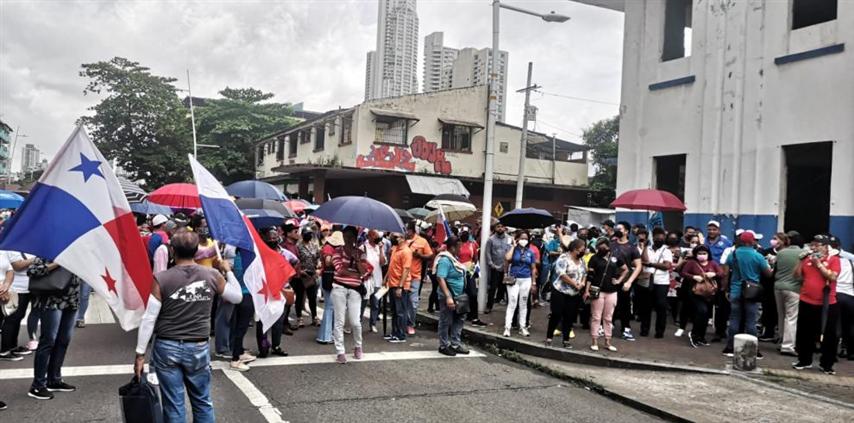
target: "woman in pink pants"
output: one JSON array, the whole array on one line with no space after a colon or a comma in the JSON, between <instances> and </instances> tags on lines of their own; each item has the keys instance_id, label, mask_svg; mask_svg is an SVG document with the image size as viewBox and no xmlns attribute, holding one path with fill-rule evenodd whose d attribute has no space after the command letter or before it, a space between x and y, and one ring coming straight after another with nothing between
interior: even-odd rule
<instances>
[{"instance_id":1,"label":"woman in pink pants","mask_svg":"<svg viewBox=\"0 0 854 423\"><path fill-rule=\"evenodd\" d=\"M621 288L622 282L628 272L626 264L619 258L611 255L608 239L600 238L596 245L596 254L588 261L588 273L585 299L590 299L591 309L591 317L590 328L592 339L591 350L599 351L598 341L600 328L600 322L604 321L605 348L616 353L617 349L611 343L613 325L612 318L617 302L617 293Z\"/></svg>"}]
</instances>

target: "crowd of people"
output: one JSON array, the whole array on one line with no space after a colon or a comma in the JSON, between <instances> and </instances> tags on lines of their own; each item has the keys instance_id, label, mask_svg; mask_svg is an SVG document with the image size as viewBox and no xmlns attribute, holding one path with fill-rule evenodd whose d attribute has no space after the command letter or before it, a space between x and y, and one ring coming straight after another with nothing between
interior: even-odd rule
<instances>
[{"instance_id":1,"label":"crowd of people","mask_svg":"<svg viewBox=\"0 0 854 423\"><path fill-rule=\"evenodd\" d=\"M169 218L160 214L138 220L154 274L154 288L139 330L134 366L137 376L142 373L147 350L160 383L167 421L184 421L184 391L189 394L195 421L215 421L210 394L210 356L228 360L230 370L249 371L251 362L271 356L288 356L283 337L313 325L317 343L334 345L337 363L348 363L346 334L352 336L351 359L363 359L363 331L374 333L386 302L392 327L385 341L404 344L415 332L422 287L431 284L426 311L438 314L438 352L451 356L470 353L462 342L463 325L487 326L478 316L478 289L481 273L488 278L485 313L492 313L495 306L504 303L503 336L530 336L532 308L549 305L544 344L552 348L554 336L561 336L561 347L570 348L579 326L590 333L590 350L618 351L611 339L636 340L632 325L639 323L639 337L666 337L670 320L676 323L672 333L696 349L721 341L724 355L733 355L733 337L740 332L757 335L761 341L778 343L778 353L795 357L794 369L811 368L816 344L820 343L820 369L830 375L839 356L854 360L854 287L851 280L854 255L842 249L837 238L820 234L806 244L796 231L775 234L765 248L760 246L762 236L750 230L739 230L734 242L721 234L719 222L710 220L704 231L689 226L680 232L610 221L586 228L573 223L527 231L494 224L485 249L486 263L480 263L479 227L455 222L443 239L423 222L409 221L403 233L387 233L351 226L333 225L306 217L258 230L264 243L285 258L296 271L282 292L287 304L281 317L267 331L255 317L252 295L244 284L242 256L233 247L213 241L202 213L188 217L180 213ZM0 301L8 302L14 292L18 308L3 315L0 360L19 361L34 354L34 377L28 396L52 400L54 393L77 389L63 381L60 368L74 330L84 328L90 288L72 274L63 292L35 296L28 291L29 280L47 277L60 269L53 263L20 252L1 252L0 257ZM244 345L244 336L253 325L257 344L251 354ZM27 316L26 339L19 336L23 317Z\"/></svg>"}]
</instances>

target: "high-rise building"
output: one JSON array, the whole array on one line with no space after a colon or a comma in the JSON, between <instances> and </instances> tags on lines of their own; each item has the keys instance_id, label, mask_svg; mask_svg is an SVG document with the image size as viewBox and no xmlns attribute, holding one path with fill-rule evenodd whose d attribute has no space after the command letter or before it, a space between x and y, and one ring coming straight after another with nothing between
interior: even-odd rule
<instances>
[{"instance_id":1,"label":"high-rise building","mask_svg":"<svg viewBox=\"0 0 854 423\"><path fill-rule=\"evenodd\" d=\"M22 152L22 166L21 168L22 172L25 172L38 169L39 160L40 158L40 153L39 149L32 144L26 144Z\"/></svg>"},{"instance_id":2,"label":"high-rise building","mask_svg":"<svg viewBox=\"0 0 854 423\"><path fill-rule=\"evenodd\" d=\"M458 49L443 46L443 32L435 32L425 37L424 52L423 91L428 93L450 87L448 83L443 84L443 79L453 66L458 54Z\"/></svg>"},{"instance_id":3,"label":"high-rise building","mask_svg":"<svg viewBox=\"0 0 854 423\"><path fill-rule=\"evenodd\" d=\"M425 37L424 67L424 92L429 92L444 89L468 87L478 85L488 85L491 66L491 48L480 49L472 48L455 49L443 46L443 34L439 31ZM505 120L506 86L509 54L505 51L501 51L499 59L497 98L499 117L500 122Z\"/></svg>"},{"instance_id":4,"label":"high-rise building","mask_svg":"<svg viewBox=\"0 0 854 423\"><path fill-rule=\"evenodd\" d=\"M415 0L380 0L379 5L376 50L368 54L368 63L366 67L366 100L412 94L418 92L417 69L418 37L418 20Z\"/></svg>"}]
</instances>

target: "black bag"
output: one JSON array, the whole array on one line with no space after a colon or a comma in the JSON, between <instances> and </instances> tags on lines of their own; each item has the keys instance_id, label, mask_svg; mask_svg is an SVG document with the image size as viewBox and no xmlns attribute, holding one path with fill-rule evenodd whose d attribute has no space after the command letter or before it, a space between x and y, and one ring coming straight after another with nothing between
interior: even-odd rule
<instances>
[{"instance_id":1,"label":"black bag","mask_svg":"<svg viewBox=\"0 0 854 423\"><path fill-rule=\"evenodd\" d=\"M469 296L465 293L461 294L453 297L453 300L456 305L455 310L456 314L460 315L470 313L470 303Z\"/></svg>"},{"instance_id":2,"label":"black bag","mask_svg":"<svg viewBox=\"0 0 854 423\"><path fill-rule=\"evenodd\" d=\"M333 283L334 277L334 272L330 270L324 270L321 277L322 289L325 291L331 291Z\"/></svg>"},{"instance_id":3,"label":"black bag","mask_svg":"<svg viewBox=\"0 0 854 423\"><path fill-rule=\"evenodd\" d=\"M124 423L163 423L163 416L162 407L158 393L158 388L146 382L144 378L141 380L134 375L131 382L119 388L119 394L123 419Z\"/></svg>"},{"instance_id":4,"label":"black bag","mask_svg":"<svg viewBox=\"0 0 854 423\"><path fill-rule=\"evenodd\" d=\"M44 276L31 276L29 280L29 292L34 295L44 296L51 295L61 295L69 286L73 277L71 272L62 267L58 267Z\"/></svg>"},{"instance_id":5,"label":"black bag","mask_svg":"<svg viewBox=\"0 0 854 423\"><path fill-rule=\"evenodd\" d=\"M754 302L761 301L764 291L763 286L756 282L747 280L742 280L742 297L745 301ZM737 271L738 267L736 252L734 249L732 253L733 259L733 269ZM739 276L741 276L741 272L739 270Z\"/></svg>"}]
</instances>

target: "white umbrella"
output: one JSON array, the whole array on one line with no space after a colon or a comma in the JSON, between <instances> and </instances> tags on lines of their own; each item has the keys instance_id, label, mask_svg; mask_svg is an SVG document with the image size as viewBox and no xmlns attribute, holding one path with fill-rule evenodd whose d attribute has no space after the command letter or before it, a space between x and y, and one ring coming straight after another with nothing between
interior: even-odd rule
<instances>
[{"instance_id":1,"label":"white umbrella","mask_svg":"<svg viewBox=\"0 0 854 423\"><path fill-rule=\"evenodd\" d=\"M455 203L453 202L448 204L444 203L438 205L448 221L462 220L476 213L477 209L473 204L467 203ZM435 210L426 216L425 221L435 224L440 216L440 210Z\"/></svg>"}]
</instances>

